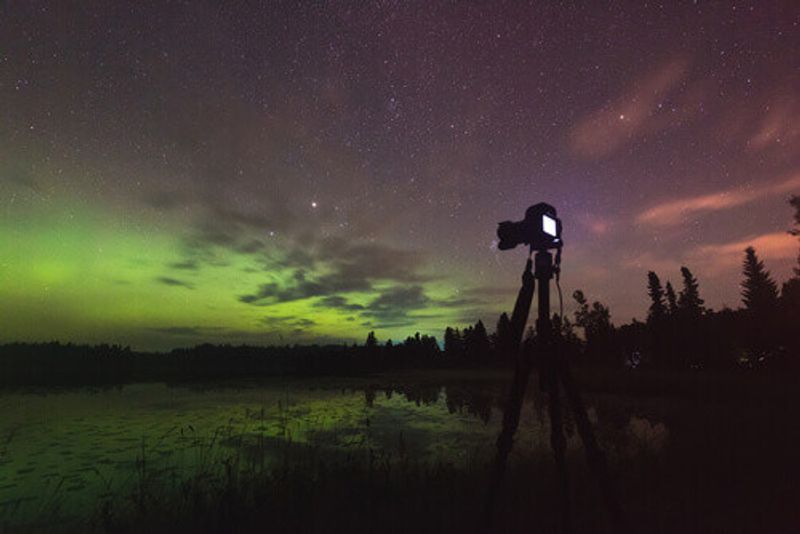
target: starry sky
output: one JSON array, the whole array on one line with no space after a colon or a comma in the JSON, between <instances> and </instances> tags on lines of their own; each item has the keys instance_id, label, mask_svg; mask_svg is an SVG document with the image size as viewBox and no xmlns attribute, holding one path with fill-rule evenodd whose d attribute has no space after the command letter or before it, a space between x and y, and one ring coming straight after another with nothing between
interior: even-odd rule
<instances>
[{"instance_id":1,"label":"starry sky","mask_svg":"<svg viewBox=\"0 0 800 534\"><path fill-rule=\"evenodd\" d=\"M646 273L650 269L679 286L681 264L693 269L709 307L738 306L742 250L751 243L779 283L789 276L797 256L797 241L785 233L793 220L787 197L800 191L800 10L798 2L577 2L312 2L38 1L5 1L0 7L0 339L122 343L141 349L162 349L205 342L258 344L362 341L369 330L396 340L418 331L441 336L445 325L462 326L482 318L492 328L499 313L512 308L527 251L497 251L496 222L523 217L526 206L543 200L555 205L564 223L564 296L578 288L609 305L617 325L647 314Z\"/></svg>"}]
</instances>

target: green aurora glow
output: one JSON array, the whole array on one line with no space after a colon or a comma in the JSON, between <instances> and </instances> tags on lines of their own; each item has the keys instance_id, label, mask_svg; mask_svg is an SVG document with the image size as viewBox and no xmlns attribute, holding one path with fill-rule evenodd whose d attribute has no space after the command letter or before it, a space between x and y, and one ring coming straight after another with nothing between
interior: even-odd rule
<instances>
[{"instance_id":1,"label":"green aurora glow","mask_svg":"<svg viewBox=\"0 0 800 534\"><path fill-rule=\"evenodd\" d=\"M280 265L288 250L276 239L270 268L264 269L264 259L218 247L213 250L214 260L190 269L179 267L185 261L180 224L158 225L76 202L55 204L33 194L24 199L18 195L13 204L0 211L0 289L1 341L32 341L55 340L96 343L106 342L128 344L142 348L166 348L206 341L238 343L274 343L359 341L372 325L359 314L357 307L367 308L374 295L373 291L348 292L349 311L318 306L319 297L254 306L237 299L261 284L273 281L281 290L291 287L294 270ZM423 315L414 318L414 329L440 336L441 325L459 318L453 306L437 306L435 302L454 292L451 285L436 281L423 283L428 305ZM383 337L402 338L412 332L406 324L376 329ZM390 281L375 284L375 291L390 290L398 286Z\"/></svg>"}]
</instances>

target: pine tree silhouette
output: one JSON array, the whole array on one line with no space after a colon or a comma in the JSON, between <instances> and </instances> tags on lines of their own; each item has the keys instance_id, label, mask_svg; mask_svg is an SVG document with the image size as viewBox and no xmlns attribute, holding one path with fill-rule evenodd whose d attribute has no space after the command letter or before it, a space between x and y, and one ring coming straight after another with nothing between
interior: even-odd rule
<instances>
[{"instance_id":1,"label":"pine tree silhouette","mask_svg":"<svg viewBox=\"0 0 800 534\"><path fill-rule=\"evenodd\" d=\"M705 357L707 337L703 335L704 324L702 320L705 310L703 306L704 300L700 298L698 281L687 267L681 266L681 272L683 283L683 287L677 299L677 314L674 320L676 330L675 351L673 355L673 365L684 367L688 365L692 367L701 366Z\"/></svg>"},{"instance_id":2,"label":"pine tree silhouette","mask_svg":"<svg viewBox=\"0 0 800 534\"><path fill-rule=\"evenodd\" d=\"M761 364L776 345L776 338L779 300L777 285L772 279L763 262L759 260L753 247L747 247L743 264L742 298L745 308L746 319L744 323L744 329L746 346L756 353L751 355L751 362Z\"/></svg>"},{"instance_id":3,"label":"pine tree silhouette","mask_svg":"<svg viewBox=\"0 0 800 534\"><path fill-rule=\"evenodd\" d=\"M664 361L664 356L666 352L667 332L666 333L667 308L665 302L665 293L659 278L655 272L651 271L647 274L648 280L647 292L651 300L651 304L649 308L647 320L647 333L649 341L648 343L656 362L660 363Z\"/></svg>"},{"instance_id":4,"label":"pine tree silhouette","mask_svg":"<svg viewBox=\"0 0 800 534\"><path fill-rule=\"evenodd\" d=\"M377 341L374 331L370 331L368 334L367 339L366 337L365 347L369 349L373 349L377 347L378 344Z\"/></svg>"},{"instance_id":5,"label":"pine tree silhouette","mask_svg":"<svg viewBox=\"0 0 800 534\"><path fill-rule=\"evenodd\" d=\"M444 350L446 356L450 362L459 362L463 357L463 339L460 331L456 328L447 327L444 334Z\"/></svg>"},{"instance_id":6,"label":"pine tree silhouette","mask_svg":"<svg viewBox=\"0 0 800 534\"><path fill-rule=\"evenodd\" d=\"M777 285L765 267L763 262L759 260L753 247L747 247L745 251L745 258L743 264L744 279L742 283L742 299L746 309L757 316L770 316L776 310L778 303L778 292Z\"/></svg>"},{"instance_id":7,"label":"pine tree silhouette","mask_svg":"<svg viewBox=\"0 0 800 534\"><path fill-rule=\"evenodd\" d=\"M648 322L658 322L665 317L667 310L664 300L665 296L665 292L661 285L659 278L655 272L651 271L648 274L648 295L652 301L649 309L648 318Z\"/></svg>"},{"instance_id":8,"label":"pine tree silhouette","mask_svg":"<svg viewBox=\"0 0 800 534\"><path fill-rule=\"evenodd\" d=\"M668 307L668 313L671 315L675 315L678 309L677 300L676 294L672 285L670 281L667 281L665 288L665 294Z\"/></svg>"},{"instance_id":9,"label":"pine tree silhouette","mask_svg":"<svg viewBox=\"0 0 800 534\"><path fill-rule=\"evenodd\" d=\"M487 331L481 319L477 321L472 331L471 342L468 348L470 352L470 358L472 361L484 363L488 360L491 347Z\"/></svg>"},{"instance_id":10,"label":"pine tree silhouette","mask_svg":"<svg viewBox=\"0 0 800 534\"><path fill-rule=\"evenodd\" d=\"M497 359L501 361L513 361L516 355L516 351L513 346L513 335L511 322L507 313L503 312L500 316L498 320L494 337L494 344L497 355Z\"/></svg>"},{"instance_id":11,"label":"pine tree silhouette","mask_svg":"<svg viewBox=\"0 0 800 534\"><path fill-rule=\"evenodd\" d=\"M687 267L682 266L681 271L683 282L683 288L678 298L677 304L679 312L686 317L694 319L699 318L702 314L704 310L703 305L705 301L699 297L699 283Z\"/></svg>"},{"instance_id":12,"label":"pine tree silhouette","mask_svg":"<svg viewBox=\"0 0 800 534\"><path fill-rule=\"evenodd\" d=\"M793 195L789 202L791 206L795 209L794 217L795 223L795 227L789 230L789 233L794 236L800 236L800 195ZM798 255L798 265L794 268L794 272L797 277L800 277L800 252Z\"/></svg>"}]
</instances>

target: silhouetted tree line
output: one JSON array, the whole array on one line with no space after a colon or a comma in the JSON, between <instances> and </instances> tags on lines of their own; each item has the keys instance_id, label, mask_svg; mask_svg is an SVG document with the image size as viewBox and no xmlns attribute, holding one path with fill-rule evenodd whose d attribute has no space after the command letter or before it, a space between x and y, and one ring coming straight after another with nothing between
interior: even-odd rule
<instances>
[{"instance_id":1,"label":"silhouetted tree line","mask_svg":"<svg viewBox=\"0 0 800 534\"><path fill-rule=\"evenodd\" d=\"M775 368L800 367L800 273L800 254L793 276L779 287L752 246L743 251L741 292L743 307L735 310L728 308L716 311L704 306L698 280L687 267L681 267L681 289L677 294L670 280L663 285L658 275L651 270L647 275L647 292L650 302L646 322L633 321L618 328L611 323L609 309L599 302L589 305L582 291L576 291L573 296L578 306L574 324L583 330L584 340L576 339L570 327L561 329L562 345L579 355L577 361L635 367L642 365L667 369L713 368ZM795 227L788 232L800 237L800 196L793 196L789 202L794 209Z\"/></svg>"},{"instance_id":2,"label":"silhouetted tree line","mask_svg":"<svg viewBox=\"0 0 800 534\"><path fill-rule=\"evenodd\" d=\"M202 344L192 348L175 349L167 353L142 353L116 345L100 345L96 346L54 343L27 344L15 343L0 346L0 386L39 385L51 386L66 385L108 385L148 381L184 382L189 381L209 381L277 376L328 375L338 374L349 375L407 368L441 367L446 365L435 337L417 334L398 344L387 341L385 345L378 345L374 333L370 332L365 345L304 345L262 347Z\"/></svg>"},{"instance_id":3,"label":"silhouetted tree line","mask_svg":"<svg viewBox=\"0 0 800 534\"><path fill-rule=\"evenodd\" d=\"M144 381L206 381L274 376L339 374L346 375L412 368L510 367L519 352L511 340L512 326L505 312L498 319L494 334L489 334L482 320L463 329L448 327L444 331L443 351L434 336L415 334L396 344L389 339L382 346L371 331L363 345L295 345L262 347L201 344L193 348L172 350L168 353L142 353L116 345L93 346L53 343L28 344L14 343L0 346L0 386L33 385L105 385ZM800 254L793 276L779 288L752 246L744 250L742 292L743 308L715 311L704 306L699 281L687 267L681 267L681 288L677 294L670 280L665 283L652 271L647 274L647 294L650 300L646 323L634 320L617 328L612 322L609 308L596 300L590 304L582 290L573 292L576 308L573 321L554 315L553 320L559 350L577 364L675 369L800 366ZM800 195L789 200L794 209L795 227L788 232L800 237ZM529 327L522 349L535 353L535 332Z\"/></svg>"}]
</instances>

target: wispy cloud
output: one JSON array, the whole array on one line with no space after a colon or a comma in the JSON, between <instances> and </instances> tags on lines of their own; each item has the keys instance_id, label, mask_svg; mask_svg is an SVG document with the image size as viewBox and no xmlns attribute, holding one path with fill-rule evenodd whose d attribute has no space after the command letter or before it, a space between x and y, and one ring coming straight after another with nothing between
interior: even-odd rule
<instances>
[{"instance_id":1,"label":"wispy cloud","mask_svg":"<svg viewBox=\"0 0 800 534\"><path fill-rule=\"evenodd\" d=\"M194 285L191 284L182 280L164 276L156 277L156 281L162 284L175 287L182 287L188 289L194 289Z\"/></svg>"},{"instance_id":2,"label":"wispy cloud","mask_svg":"<svg viewBox=\"0 0 800 534\"><path fill-rule=\"evenodd\" d=\"M786 232L775 232L773 233L752 236L732 242L704 245L697 247L690 252L690 257L695 259L697 263L702 263L707 272L714 273L730 268L741 266L744 256L744 249L751 245L756 251L761 260L780 260L794 258L797 254L798 246L797 239Z\"/></svg>"},{"instance_id":3,"label":"wispy cloud","mask_svg":"<svg viewBox=\"0 0 800 534\"><path fill-rule=\"evenodd\" d=\"M744 258L746 247L753 246L761 260L774 261L793 259L797 254L798 246L797 239L786 232L775 232L763 234L756 234L730 241L694 246L678 256L666 256L645 252L622 260L623 267L640 271L653 270L659 273L677 272L681 265L686 265L700 273L707 276L714 275L727 271L740 269Z\"/></svg>"},{"instance_id":4,"label":"wispy cloud","mask_svg":"<svg viewBox=\"0 0 800 534\"><path fill-rule=\"evenodd\" d=\"M800 173L776 183L730 189L703 195L683 198L670 201L655 205L640 213L637 217L637 222L655 225L672 225L680 223L689 215L697 213L719 211L734 208L770 196L787 193L800 188Z\"/></svg>"},{"instance_id":5,"label":"wispy cloud","mask_svg":"<svg viewBox=\"0 0 800 534\"><path fill-rule=\"evenodd\" d=\"M661 105L666 96L673 91L686 76L688 65L684 60L673 60L662 65L647 75L632 82L619 98L587 116L576 125L571 133L571 145L574 151L583 156L590 157L602 157L614 152L632 139L647 131L662 129L672 123L658 118L658 112L668 113L672 110L664 110Z\"/></svg>"},{"instance_id":6,"label":"wispy cloud","mask_svg":"<svg viewBox=\"0 0 800 534\"><path fill-rule=\"evenodd\" d=\"M788 96L775 98L765 106L757 130L750 138L747 143L748 149L752 151L759 151L772 146L784 146L791 147L800 137L800 105L794 97Z\"/></svg>"},{"instance_id":7,"label":"wispy cloud","mask_svg":"<svg viewBox=\"0 0 800 534\"><path fill-rule=\"evenodd\" d=\"M578 216L579 222L593 235L599 237L607 235L614 225L610 218L592 214L586 213Z\"/></svg>"}]
</instances>

